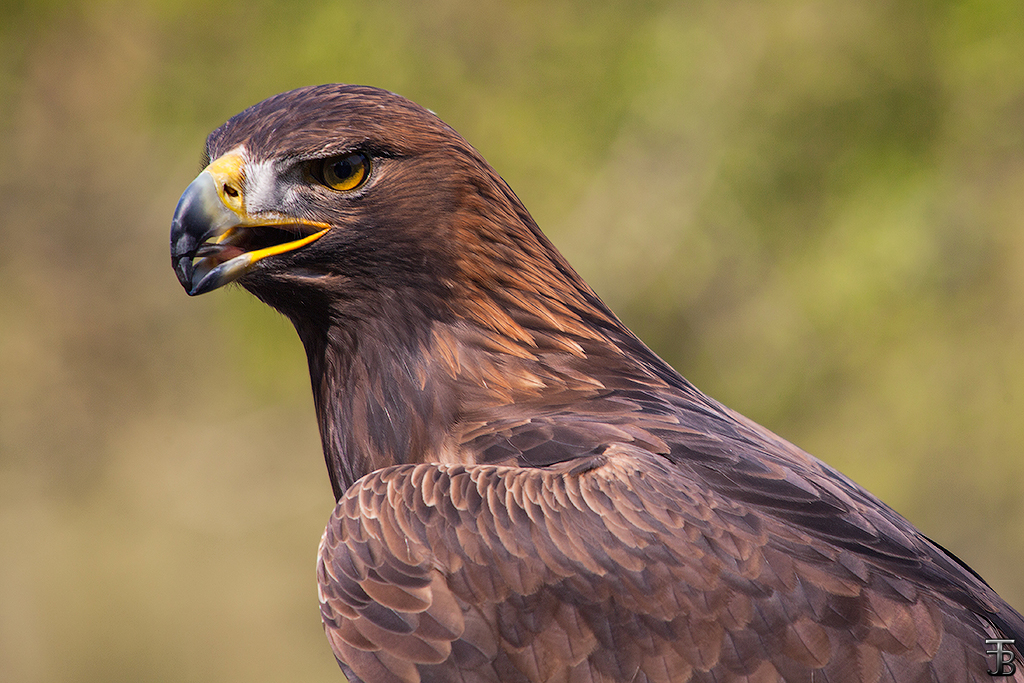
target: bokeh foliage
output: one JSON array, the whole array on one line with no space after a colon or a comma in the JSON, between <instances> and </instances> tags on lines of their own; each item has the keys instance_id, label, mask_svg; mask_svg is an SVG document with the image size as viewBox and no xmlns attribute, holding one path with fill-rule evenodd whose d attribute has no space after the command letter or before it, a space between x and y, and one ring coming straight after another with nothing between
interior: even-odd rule
<instances>
[{"instance_id":1,"label":"bokeh foliage","mask_svg":"<svg viewBox=\"0 0 1024 683\"><path fill-rule=\"evenodd\" d=\"M340 680L319 628L312 566L316 543L331 506L300 347L287 322L235 290L187 300L170 271L166 236L175 200L197 169L204 135L233 113L275 92L311 83L342 81L386 86L433 109L485 153L576 267L638 333L700 387L851 475L977 569L1012 603L1024 608L1024 7L1018 0L889 3L786 0L779 2L415 2L8 0L0 4L0 631L0 679L8 682Z\"/></svg>"}]
</instances>

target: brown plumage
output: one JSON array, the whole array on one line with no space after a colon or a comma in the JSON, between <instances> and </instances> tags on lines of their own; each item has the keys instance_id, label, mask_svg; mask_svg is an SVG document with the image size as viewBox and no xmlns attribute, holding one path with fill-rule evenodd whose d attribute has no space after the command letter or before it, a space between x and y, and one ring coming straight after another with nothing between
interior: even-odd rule
<instances>
[{"instance_id":1,"label":"brown plumage","mask_svg":"<svg viewBox=\"0 0 1024 683\"><path fill-rule=\"evenodd\" d=\"M333 85L298 90L271 98L229 120L207 139L208 167L182 196L172 228L172 258L180 281L192 295L235 281L291 319L306 349L325 456L337 503L321 543L318 570L322 619L333 651L348 677L371 683L455 682L554 683L725 681L987 681L993 664L985 639L1024 637L1024 620L973 572L864 490L813 457L700 393L626 329L546 239L515 195L473 148L431 113L395 95L371 88Z\"/></svg>"}]
</instances>

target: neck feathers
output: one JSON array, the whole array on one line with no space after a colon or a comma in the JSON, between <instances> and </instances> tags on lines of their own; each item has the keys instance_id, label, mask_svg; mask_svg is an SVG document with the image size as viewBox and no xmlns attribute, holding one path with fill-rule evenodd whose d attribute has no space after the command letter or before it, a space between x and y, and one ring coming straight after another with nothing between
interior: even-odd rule
<instances>
[{"instance_id":1,"label":"neck feathers","mask_svg":"<svg viewBox=\"0 0 1024 683\"><path fill-rule=\"evenodd\" d=\"M359 478L376 469L406 462L474 462L476 455L465 447L468 440L478 438L497 415L507 415L511 409L540 413L604 391L600 368L623 363L623 354L606 334L608 330L629 334L603 305L596 309L586 298L597 299L588 289L575 291L579 298L568 304L553 293L507 287L469 289L444 316L429 317L412 310L381 311L373 318L343 321L313 331L296 325L306 347L323 446L336 498Z\"/></svg>"}]
</instances>

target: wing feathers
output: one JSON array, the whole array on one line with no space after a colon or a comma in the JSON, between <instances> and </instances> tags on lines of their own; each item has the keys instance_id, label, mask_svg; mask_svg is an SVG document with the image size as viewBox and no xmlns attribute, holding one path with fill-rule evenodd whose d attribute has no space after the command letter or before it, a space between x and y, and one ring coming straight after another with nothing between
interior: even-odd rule
<instances>
[{"instance_id":1,"label":"wing feathers","mask_svg":"<svg viewBox=\"0 0 1024 683\"><path fill-rule=\"evenodd\" d=\"M983 655L968 655L984 639L980 621L970 629L961 623L963 608L922 586L900 579L870 559L817 542L814 536L691 483L653 454L619 443L586 460L533 469L487 465L404 465L377 471L351 486L336 508L322 542L318 573L325 626L339 658L363 681L654 681L801 681L904 681L908 672L937 680L961 658L979 666L976 680L985 680ZM774 470L771 474L791 500L809 496L809 486L791 486ZM843 501L824 491L827 506L841 506ZM886 555L900 562L904 553Z\"/></svg>"}]
</instances>

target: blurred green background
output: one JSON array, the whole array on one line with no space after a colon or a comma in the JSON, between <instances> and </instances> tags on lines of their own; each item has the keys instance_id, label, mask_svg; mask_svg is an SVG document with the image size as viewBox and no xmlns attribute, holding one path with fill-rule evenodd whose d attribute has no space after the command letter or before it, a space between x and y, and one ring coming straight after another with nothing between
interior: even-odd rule
<instances>
[{"instance_id":1,"label":"blurred green background","mask_svg":"<svg viewBox=\"0 0 1024 683\"><path fill-rule=\"evenodd\" d=\"M171 273L168 251L169 222L177 197L198 170L204 135L237 111L279 91L326 81L369 83L399 92L432 109L474 143L516 190L547 233L628 325L702 389L848 473L978 570L1015 606L1024 607L1024 6L1019 0L947 2L516 2L106 1L4 0L0 13L0 679L17 683L117 681L340 681L319 623L313 568L316 546L333 502L320 454L302 349L288 323L235 289L189 300Z\"/></svg>"}]
</instances>

